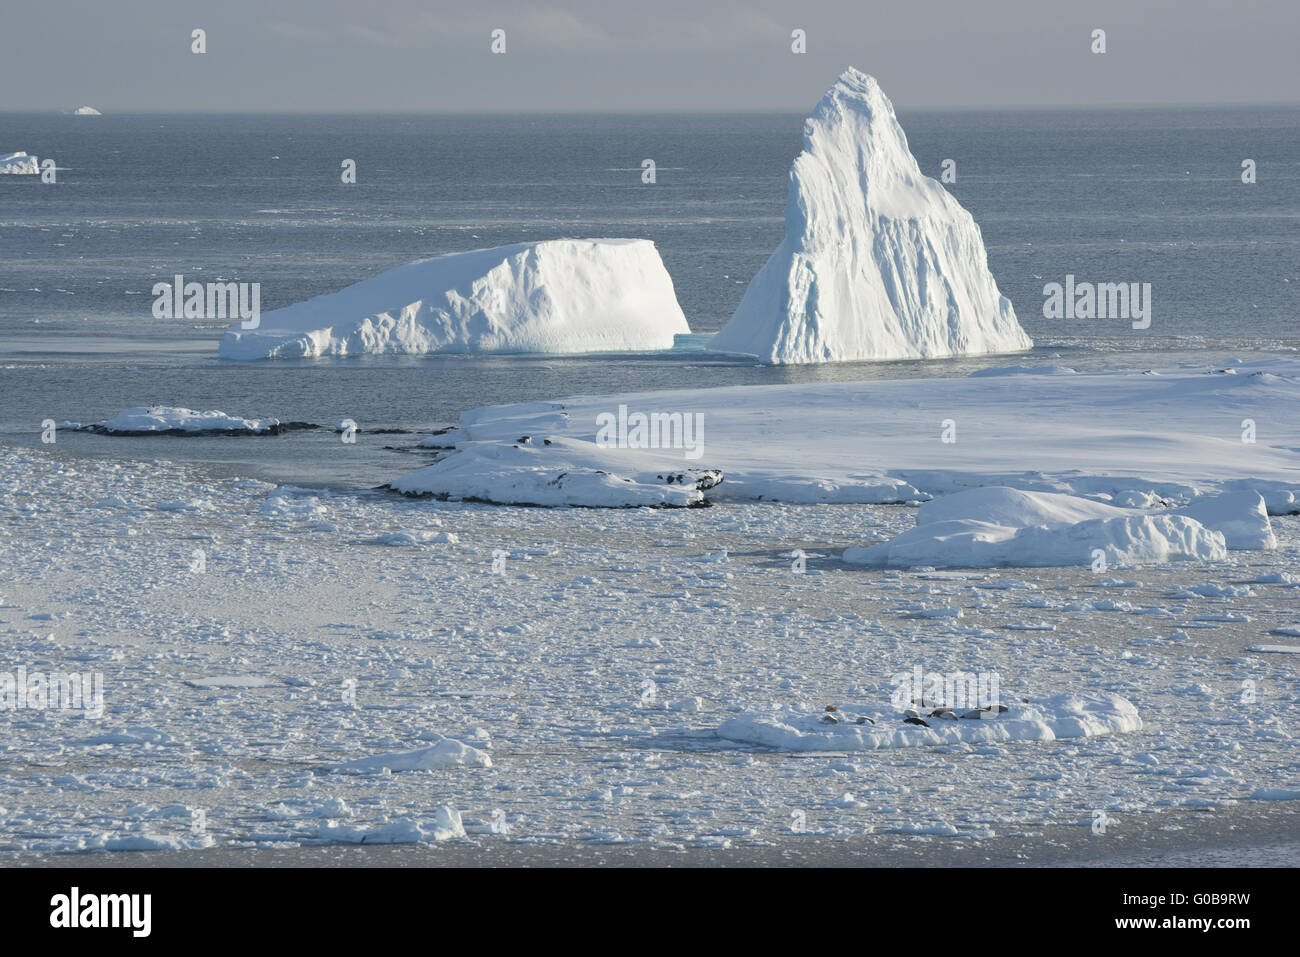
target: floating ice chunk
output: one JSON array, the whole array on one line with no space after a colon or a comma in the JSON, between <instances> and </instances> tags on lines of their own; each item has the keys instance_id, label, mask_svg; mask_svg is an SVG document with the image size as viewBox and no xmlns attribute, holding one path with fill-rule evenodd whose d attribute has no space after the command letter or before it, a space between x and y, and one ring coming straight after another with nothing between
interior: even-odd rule
<instances>
[{"instance_id":1,"label":"floating ice chunk","mask_svg":"<svg viewBox=\"0 0 1300 957\"><path fill-rule=\"evenodd\" d=\"M30 175L40 173L37 157L29 155L24 151L5 154L0 154L0 174Z\"/></svg>"},{"instance_id":2,"label":"floating ice chunk","mask_svg":"<svg viewBox=\"0 0 1300 957\"><path fill-rule=\"evenodd\" d=\"M730 322L710 341L710 349L752 355L772 364L929 357L1028 350L1033 344L1016 320L1010 300L1001 295L989 271L982 236L971 215L938 182L921 174L891 105L875 79L849 67L823 97L804 126L804 149L791 166L784 240L751 283Z\"/></svg>"},{"instance_id":3,"label":"floating ice chunk","mask_svg":"<svg viewBox=\"0 0 1300 957\"><path fill-rule=\"evenodd\" d=\"M362 544L380 545L395 547L410 547L428 544L454 544L459 542L459 536L454 533L442 531L417 531L396 532L361 540Z\"/></svg>"},{"instance_id":4,"label":"floating ice chunk","mask_svg":"<svg viewBox=\"0 0 1300 957\"><path fill-rule=\"evenodd\" d=\"M1136 513L1091 500L1055 493L1031 492L996 486L967 490L939 498L920 506L915 527L882 544L847 549L842 557L847 563L907 568L925 564L937 567L1021 567L1090 565L1099 549L1109 565L1118 566L1186 559L1220 560L1226 556L1224 536L1183 515Z\"/></svg>"},{"instance_id":5,"label":"floating ice chunk","mask_svg":"<svg viewBox=\"0 0 1300 957\"><path fill-rule=\"evenodd\" d=\"M447 804L437 810L433 821L418 821L414 819L401 819L371 827L342 825L332 820L324 820L317 830L316 838L329 843L358 844L384 844L431 843L466 836L459 812Z\"/></svg>"},{"instance_id":6,"label":"floating ice chunk","mask_svg":"<svg viewBox=\"0 0 1300 957\"><path fill-rule=\"evenodd\" d=\"M492 767L492 761L488 754L454 739L446 738L430 747L407 752L386 753L358 759L336 766L335 770L346 773L363 773L387 769L394 772L416 770L434 770L458 767Z\"/></svg>"},{"instance_id":7,"label":"floating ice chunk","mask_svg":"<svg viewBox=\"0 0 1300 957\"><path fill-rule=\"evenodd\" d=\"M928 720L929 727L904 722L901 715L888 708L846 705L839 708L839 714L871 716L873 723L843 719L836 723L824 723L825 712L805 708L777 707L767 711L747 711L723 722L716 733L721 739L790 752L867 750L977 742L985 743L1031 740L1050 741L1062 738L1085 737L1142 730L1143 722L1135 706L1125 698L1111 693L1068 693L1046 697L1033 703L1008 703L1006 711L976 720Z\"/></svg>"},{"instance_id":8,"label":"floating ice chunk","mask_svg":"<svg viewBox=\"0 0 1300 957\"><path fill-rule=\"evenodd\" d=\"M1201 499L1190 505L1176 509L1172 513L1193 518L1206 527L1223 533L1228 549L1275 549L1277 544L1263 497L1255 491L1237 491Z\"/></svg>"},{"instance_id":9,"label":"floating ice chunk","mask_svg":"<svg viewBox=\"0 0 1300 957\"><path fill-rule=\"evenodd\" d=\"M588 353L671 349L676 335L690 333L669 276L652 242L638 239L548 240L447 255L402 265L336 292L263 314L256 329L233 325L222 340L219 352L222 358L238 360L368 354L490 353Z\"/></svg>"},{"instance_id":10,"label":"floating ice chunk","mask_svg":"<svg viewBox=\"0 0 1300 957\"><path fill-rule=\"evenodd\" d=\"M80 427L84 430L113 434L192 434L215 432L252 434L276 434L280 429L281 421L275 418L249 419L229 415L220 411L208 411L200 412L183 408L158 406L126 409L110 420Z\"/></svg>"}]
</instances>

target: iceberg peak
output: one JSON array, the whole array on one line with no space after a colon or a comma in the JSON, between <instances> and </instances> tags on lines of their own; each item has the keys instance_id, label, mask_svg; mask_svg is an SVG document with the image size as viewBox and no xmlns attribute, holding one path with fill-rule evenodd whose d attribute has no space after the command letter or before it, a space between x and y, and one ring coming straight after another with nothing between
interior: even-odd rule
<instances>
[{"instance_id":1,"label":"iceberg peak","mask_svg":"<svg viewBox=\"0 0 1300 957\"><path fill-rule=\"evenodd\" d=\"M786 238L751 283L730 322L709 344L715 350L754 355L772 364L932 357L1020 351L1033 346L990 274L981 234L972 217L940 183L922 174L887 96L874 78L851 67L842 73L818 103L804 125L804 148L792 164L786 210Z\"/></svg>"}]
</instances>

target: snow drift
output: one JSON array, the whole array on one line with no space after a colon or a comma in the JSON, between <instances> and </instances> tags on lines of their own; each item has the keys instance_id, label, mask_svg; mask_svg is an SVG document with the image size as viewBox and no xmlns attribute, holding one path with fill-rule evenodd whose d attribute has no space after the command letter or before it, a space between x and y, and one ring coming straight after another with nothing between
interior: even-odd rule
<instances>
[{"instance_id":1,"label":"snow drift","mask_svg":"<svg viewBox=\"0 0 1300 957\"><path fill-rule=\"evenodd\" d=\"M38 158L21 151L7 154L0 154L0 174L22 174L27 175L39 173Z\"/></svg>"},{"instance_id":2,"label":"snow drift","mask_svg":"<svg viewBox=\"0 0 1300 957\"><path fill-rule=\"evenodd\" d=\"M584 353L670 349L676 335L690 332L669 276L652 241L635 239L549 240L441 256L402 265L339 291L261 315L258 328L230 327L219 347L220 357L238 360L368 354L491 353Z\"/></svg>"},{"instance_id":3,"label":"snow drift","mask_svg":"<svg viewBox=\"0 0 1300 957\"><path fill-rule=\"evenodd\" d=\"M1019 351L1033 346L989 272L981 234L971 215L936 181L922 174L891 106L875 79L852 68L844 72L816 107L804 128L804 149L792 165L787 203L785 239L752 281L730 322L709 343L712 350L754 355L771 364L933 357Z\"/></svg>"}]
</instances>

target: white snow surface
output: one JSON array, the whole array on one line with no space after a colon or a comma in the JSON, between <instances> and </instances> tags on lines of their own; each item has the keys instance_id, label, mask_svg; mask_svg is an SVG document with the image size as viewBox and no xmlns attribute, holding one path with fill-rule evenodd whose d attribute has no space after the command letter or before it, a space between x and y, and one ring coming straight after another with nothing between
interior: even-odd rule
<instances>
[{"instance_id":1,"label":"white snow surface","mask_svg":"<svg viewBox=\"0 0 1300 957\"><path fill-rule=\"evenodd\" d=\"M784 240L751 283L730 322L710 341L711 350L754 355L771 364L891 359L1023 351L1033 346L989 272L983 238L971 215L938 182L921 173L890 102L874 78L849 67L823 97L804 126L804 149L791 166Z\"/></svg>"},{"instance_id":2,"label":"white snow surface","mask_svg":"<svg viewBox=\"0 0 1300 957\"><path fill-rule=\"evenodd\" d=\"M676 335L690 332L669 276L652 242L638 239L564 239L520 244L441 256L402 265L335 292L263 314L256 329L233 325L220 343L220 357L239 360L367 354L491 353L585 353L669 350Z\"/></svg>"},{"instance_id":3,"label":"white snow surface","mask_svg":"<svg viewBox=\"0 0 1300 957\"><path fill-rule=\"evenodd\" d=\"M1300 360L1286 356L1229 367L1183 367L1152 376L1135 371L749 386L569 398L475 409L462 414L458 430L438 438L457 447L438 461L391 483L403 492L508 504L626 506L748 501L860 504L913 503L979 486L1002 486L1035 492L1057 492L1094 501L1072 505L1053 521L1135 517L1160 508L1161 521L1118 531L1123 539L1158 534L1201 556L1217 553L1202 527L1214 528L1222 538L1217 547L1269 547L1267 514L1294 513L1300 490L1295 451L1300 445ZM674 448L629 448L597 444L598 416L614 414L622 406L648 414L703 414L699 457ZM1241 442L1240 422L1247 417L1258 423L1255 443ZM956 442L942 441L946 420L953 421ZM1232 492L1241 499L1210 497Z\"/></svg>"},{"instance_id":4,"label":"white snow surface","mask_svg":"<svg viewBox=\"0 0 1300 957\"><path fill-rule=\"evenodd\" d=\"M39 174L39 169L37 157L29 155L24 151L5 154L0 154L0 174Z\"/></svg>"}]
</instances>

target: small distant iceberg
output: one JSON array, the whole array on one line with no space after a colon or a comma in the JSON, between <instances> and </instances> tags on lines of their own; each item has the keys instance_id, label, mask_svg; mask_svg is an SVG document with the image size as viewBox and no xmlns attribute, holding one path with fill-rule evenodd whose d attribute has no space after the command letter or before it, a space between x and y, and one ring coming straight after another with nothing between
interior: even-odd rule
<instances>
[{"instance_id":1,"label":"small distant iceberg","mask_svg":"<svg viewBox=\"0 0 1300 957\"><path fill-rule=\"evenodd\" d=\"M94 108L89 106L82 106L71 111L71 115L92 116L98 116L102 115L101 112Z\"/></svg>"},{"instance_id":2,"label":"small distant iceberg","mask_svg":"<svg viewBox=\"0 0 1300 957\"><path fill-rule=\"evenodd\" d=\"M989 271L982 236L970 213L938 182L922 174L891 105L875 79L849 67L823 97L804 126L804 149L792 165L786 209L786 237L749 286L731 321L709 342L711 350L755 356L767 364L790 364L936 357L1025 351L1033 346Z\"/></svg>"},{"instance_id":3,"label":"small distant iceberg","mask_svg":"<svg viewBox=\"0 0 1300 957\"><path fill-rule=\"evenodd\" d=\"M36 157L22 151L0 155L0 174L16 174L31 175L39 173L38 161Z\"/></svg>"},{"instance_id":4,"label":"small distant iceberg","mask_svg":"<svg viewBox=\"0 0 1300 957\"><path fill-rule=\"evenodd\" d=\"M220 345L219 356L235 360L383 354L561 354L668 350L677 335L690 333L669 276L652 241L638 239L585 239L542 241L440 256L399 266L334 293L262 314L258 328L230 327Z\"/></svg>"}]
</instances>

